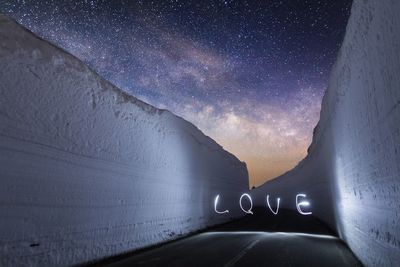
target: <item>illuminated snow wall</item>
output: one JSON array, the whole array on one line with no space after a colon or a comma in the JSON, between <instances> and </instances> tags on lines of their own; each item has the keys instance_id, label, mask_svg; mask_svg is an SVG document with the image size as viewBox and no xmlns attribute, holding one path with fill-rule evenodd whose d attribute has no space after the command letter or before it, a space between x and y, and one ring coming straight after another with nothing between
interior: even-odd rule
<instances>
[{"instance_id":1,"label":"illuminated snow wall","mask_svg":"<svg viewBox=\"0 0 400 267\"><path fill-rule=\"evenodd\" d=\"M240 194L248 188L248 178L246 166L191 124L167 111L159 110L124 93L97 75L74 57L38 38L0 14L0 262L0 266L53 266L78 264L129 251L177 237L213 224L221 223L243 214L237 204ZM213 212L213 198L221 193L221 206L230 209L230 214L220 215Z\"/></svg>"},{"instance_id":2,"label":"illuminated snow wall","mask_svg":"<svg viewBox=\"0 0 400 267\"><path fill-rule=\"evenodd\" d=\"M316 128L309 154L295 169L253 191L258 205L265 205L265 196L267 192L273 197L281 196L283 206L295 209L294 197L297 192L305 192L312 202L312 212L331 226L350 247L366 266L400 266L400 15L400 1L394 0L373 1L357 0L354 2L344 41L330 78L329 87L323 99L320 123Z\"/></svg>"}]
</instances>

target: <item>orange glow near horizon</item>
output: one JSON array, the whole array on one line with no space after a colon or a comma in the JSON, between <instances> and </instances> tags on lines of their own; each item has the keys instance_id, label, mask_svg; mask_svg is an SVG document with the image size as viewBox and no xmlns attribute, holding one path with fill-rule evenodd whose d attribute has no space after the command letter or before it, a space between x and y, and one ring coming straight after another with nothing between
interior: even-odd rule
<instances>
[{"instance_id":1,"label":"orange glow near horizon","mask_svg":"<svg viewBox=\"0 0 400 267\"><path fill-rule=\"evenodd\" d=\"M241 106L237 106L237 110L229 108L220 110L216 112L214 106L206 105L198 112L198 106L185 105L180 111L183 117L194 123L205 133L242 161L246 162L249 174L249 187L258 186L286 172L294 167L305 157L312 138L312 132L319 119L320 105L320 96L309 94L304 90L304 99L298 98L297 102L291 101L289 110L271 106L253 105L252 110L255 115L239 112Z\"/></svg>"}]
</instances>

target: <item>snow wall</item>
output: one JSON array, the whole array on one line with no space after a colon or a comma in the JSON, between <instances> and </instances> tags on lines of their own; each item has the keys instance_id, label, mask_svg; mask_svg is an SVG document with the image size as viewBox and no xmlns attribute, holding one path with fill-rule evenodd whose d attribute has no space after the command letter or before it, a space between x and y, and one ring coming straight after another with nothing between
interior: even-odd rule
<instances>
[{"instance_id":1,"label":"snow wall","mask_svg":"<svg viewBox=\"0 0 400 267\"><path fill-rule=\"evenodd\" d=\"M240 195L248 189L248 175L246 165L233 156L191 124L167 111L157 109L123 92L100 77L74 57L42 40L4 16L0 15L0 254L0 266L57 266L79 264L130 251L177 237L242 215L238 202ZM214 213L214 197L221 193L221 206L230 209L229 215L218 215Z\"/></svg>"},{"instance_id":2,"label":"snow wall","mask_svg":"<svg viewBox=\"0 0 400 267\"><path fill-rule=\"evenodd\" d=\"M323 99L321 117L315 131L308 155L296 168L252 191L258 205L265 206L265 198L268 193L274 206L276 196L281 198L281 205L288 208L296 209L295 200L296 193L305 193L310 201L312 212L332 227L366 266L400 266L400 14L400 0L355 0L353 6L346 33L337 61L332 71L328 89Z\"/></svg>"}]
</instances>

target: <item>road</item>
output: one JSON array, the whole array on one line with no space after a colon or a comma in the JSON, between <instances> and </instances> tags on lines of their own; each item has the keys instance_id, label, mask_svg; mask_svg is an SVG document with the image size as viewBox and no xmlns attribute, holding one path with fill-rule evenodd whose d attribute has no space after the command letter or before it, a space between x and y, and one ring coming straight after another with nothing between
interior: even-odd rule
<instances>
[{"instance_id":1,"label":"road","mask_svg":"<svg viewBox=\"0 0 400 267\"><path fill-rule=\"evenodd\" d=\"M248 216L238 221L209 229L205 232L196 234L158 247L141 252L112 259L99 265L104 266L115 267L130 266L220 266L224 267L235 266L329 266L335 267L340 266L362 266L345 244L332 234L332 232L319 221L311 216L301 216L291 211L282 211L279 216L267 215L263 212L264 216Z\"/></svg>"}]
</instances>

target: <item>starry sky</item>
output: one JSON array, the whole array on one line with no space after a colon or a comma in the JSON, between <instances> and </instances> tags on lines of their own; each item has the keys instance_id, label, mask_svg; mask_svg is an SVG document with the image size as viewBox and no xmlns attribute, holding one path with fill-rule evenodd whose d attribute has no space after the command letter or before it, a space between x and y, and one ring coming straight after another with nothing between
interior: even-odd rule
<instances>
[{"instance_id":1,"label":"starry sky","mask_svg":"<svg viewBox=\"0 0 400 267\"><path fill-rule=\"evenodd\" d=\"M1 0L0 10L40 36L63 48L82 60L102 76L122 89L157 107L167 109L191 122L241 160L246 162L249 170L250 186L257 186L285 172L295 166L305 155L312 138L313 129L318 121L322 96L327 86L330 70L334 62L344 34L351 7L351 0L265 0L261 1L239 0L212 1L188 0L155 1L103 0L68 1L58 0L37 1L21 0L15 1Z\"/></svg>"}]
</instances>

